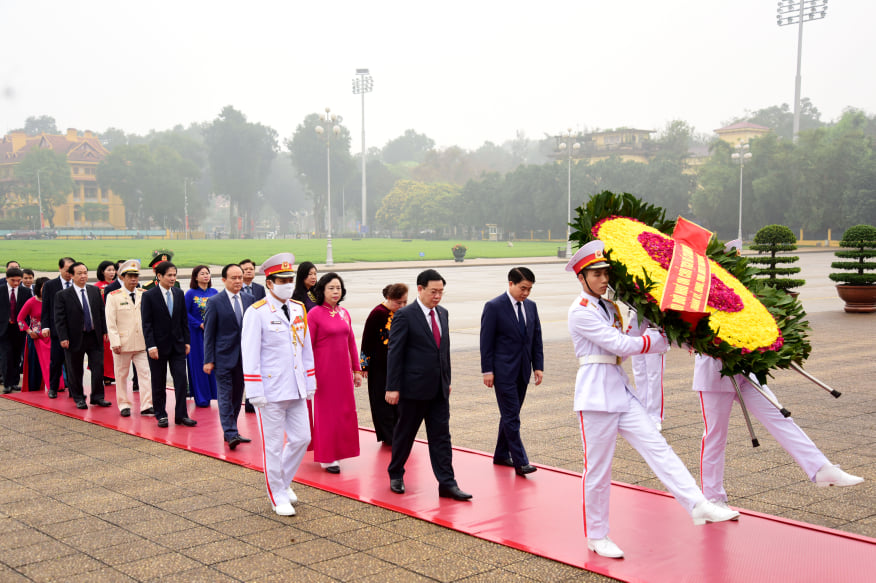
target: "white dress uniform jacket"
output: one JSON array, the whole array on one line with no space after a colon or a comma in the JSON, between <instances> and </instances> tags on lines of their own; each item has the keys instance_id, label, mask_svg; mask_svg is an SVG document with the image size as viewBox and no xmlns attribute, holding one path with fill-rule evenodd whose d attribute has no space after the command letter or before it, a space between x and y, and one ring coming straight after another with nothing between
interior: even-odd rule
<instances>
[{"instance_id":1,"label":"white dress uniform jacket","mask_svg":"<svg viewBox=\"0 0 876 583\"><path fill-rule=\"evenodd\" d=\"M136 303L132 303L130 293L126 288L122 287L110 293L106 300L105 314L106 318L108 341L112 348L120 347L122 352L146 351L145 341L142 328L141 310L140 310L142 295L145 291L140 288L135 288Z\"/></svg>"},{"instance_id":2,"label":"white dress uniform jacket","mask_svg":"<svg viewBox=\"0 0 876 583\"><path fill-rule=\"evenodd\" d=\"M314 360L304 305L293 300L287 301L291 323L287 322L281 310L282 304L272 297L267 297L251 305L244 313L241 344L246 397L265 397L269 403L295 399L305 399L316 391Z\"/></svg>"},{"instance_id":3,"label":"white dress uniform jacket","mask_svg":"<svg viewBox=\"0 0 876 583\"><path fill-rule=\"evenodd\" d=\"M612 316L611 322L599 305L599 298L582 291L579 297L572 303L568 313L568 325L577 358L593 355L624 358L636 354L658 353L665 352L669 346L666 340L657 330L648 330L640 337L629 337L623 331L623 324L618 308L614 303L603 300ZM580 365L577 372L574 405L574 411L625 412L629 407L627 391L633 394L628 377L620 364L590 363Z\"/></svg>"}]
</instances>

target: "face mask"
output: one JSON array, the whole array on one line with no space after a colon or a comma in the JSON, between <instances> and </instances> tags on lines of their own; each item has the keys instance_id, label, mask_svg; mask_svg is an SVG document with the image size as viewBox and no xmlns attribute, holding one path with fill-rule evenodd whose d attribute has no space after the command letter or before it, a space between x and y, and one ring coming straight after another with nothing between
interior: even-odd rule
<instances>
[{"instance_id":1,"label":"face mask","mask_svg":"<svg viewBox=\"0 0 876 583\"><path fill-rule=\"evenodd\" d=\"M288 283L286 284L273 284L272 291L276 297L283 301L289 300L292 296L294 289L294 283Z\"/></svg>"}]
</instances>

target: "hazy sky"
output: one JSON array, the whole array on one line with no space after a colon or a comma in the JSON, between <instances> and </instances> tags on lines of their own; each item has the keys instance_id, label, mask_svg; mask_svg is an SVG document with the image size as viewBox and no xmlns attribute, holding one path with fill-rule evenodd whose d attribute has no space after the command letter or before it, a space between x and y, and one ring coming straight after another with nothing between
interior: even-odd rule
<instances>
[{"instance_id":1,"label":"hazy sky","mask_svg":"<svg viewBox=\"0 0 876 583\"><path fill-rule=\"evenodd\" d=\"M699 132L709 132L746 111L793 101L798 27L775 25L776 0L578 0L529 2L472 0L339 2L187 0L138 2L94 0L88 2L0 0L3 56L0 60L0 133L22 126L28 115L53 115L61 131L68 127L99 132L111 126L138 134L214 119L225 105L233 105L250 119L273 127L285 139L306 116L330 106L353 132L353 152L360 151L361 101L350 89L356 68L370 68L375 90L366 96L367 146L381 146L410 127L433 138L439 146L475 148L487 140L502 143L521 129L532 139L570 127L581 130L608 129L621 126L660 130L672 119L685 119ZM826 19L804 24L803 96L811 98L825 120L837 119L847 106L876 111L873 34L876 6L874 0L833 0Z\"/></svg>"}]
</instances>

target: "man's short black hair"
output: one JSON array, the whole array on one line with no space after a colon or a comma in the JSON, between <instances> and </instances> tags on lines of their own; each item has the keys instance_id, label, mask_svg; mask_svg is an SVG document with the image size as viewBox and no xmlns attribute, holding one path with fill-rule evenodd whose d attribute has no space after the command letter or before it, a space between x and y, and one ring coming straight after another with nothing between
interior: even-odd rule
<instances>
[{"instance_id":1,"label":"man's short black hair","mask_svg":"<svg viewBox=\"0 0 876 583\"><path fill-rule=\"evenodd\" d=\"M252 264L255 268L255 264L254 261L248 258L244 258L246 259L241 260L236 264L242 268L243 265L247 263Z\"/></svg>"},{"instance_id":2,"label":"man's short black hair","mask_svg":"<svg viewBox=\"0 0 876 583\"><path fill-rule=\"evenodd\" d=\"M237 263L231 263L226 265L222 268L221 275L222 279L226 279L227 277L228 270L232 267L238 267L242 269L241 265ZM246 261L248 260L243 260Z\"/></svg>"},{"instance_id":3,"label":"man's short black hair","mask_svg":"<svg viewBox=\"0 0 876 583\"><path fill-rule=\"evenodd\" d=\"M154 267L155 273L162 276L166 275L168 270L172 268L176 269L176 266L172 262L168 261L163 261L158 264Z\"/></svg>"},{"instance_id":4,"label":"man's short black hair","mask_svg":"<svg viewBox=\"0 0 876 583\"><path fill-rule=\"evenodd\" d=\"M28 275L34 276L35 274L33 270L29 268L24 268L23 270L22 268L22 273Z\"/></svg>"},{"instance_id":5,"label":"man's short black hair","mask_svg":"<svg viewBox=\"0 0 876 583\"><path fill-rule=\"evenodd\" d=\"M444 279L436 270L432 269L428 269L418 274L416 282L418 287L427 287L430 281L436 281L440 280L444 286L447 283Z\"/></svg>"},{"instance_id":6,"label":"man's short black hair","mask_svg":"<svg viewBox=\"0 0 876 583\"><path fill-rule=\"evenodd\" d=\"M23 275L22 270L18 268L13 267L8 269L7 270L5 275L7 280L8 279L14 277L22 277Z\"/></svg>"},{"instance_id":7,"label":"man's short black hair","mask_svg":"<svg viewBox=\"0 0 876 583\"><path fill-rule=\"evenodd\" d=\"M74 261L67 269L67 274L68 272L71 276L75 274L75 268L78 266L82 265L86 265L82 262L80 262ZM87 265L86 268L87 270Z\"/></svg>"},{"instance_id":8,"label":"man's short black hair","mask_svg":"<svg viewBox=\"0 0 876 583\"><path fill-rule=\"evenodd\" d=\"M20 265L20 263L18 261L14 260L8 260L6 264L6 268L8 269L10 265L14 263L18 265Z\"/></svg>"},{"instance_id":9,"label":"man's short black hair","mask_svg":"<svg viewBox=\"0 0 876 583\"><path fill-rule=\"evenodd\" d=\"M65 263L69 261L75 263L75 260L71 257L63 257L59 259L58 264L59 269L64 267Z\"/></svg>"},{"instance_id":10,"label":"man's short black hair","mask_svg":"<svg viewBox=\"0 0 876 583\"><path fill-rule=\"evenodd\" d=\"M511 269L508 274L508 279L511 283L518 284L525 280L535 284L535 277L533 272L527 267L520 266Z\"/></svg>"}]
</instances>

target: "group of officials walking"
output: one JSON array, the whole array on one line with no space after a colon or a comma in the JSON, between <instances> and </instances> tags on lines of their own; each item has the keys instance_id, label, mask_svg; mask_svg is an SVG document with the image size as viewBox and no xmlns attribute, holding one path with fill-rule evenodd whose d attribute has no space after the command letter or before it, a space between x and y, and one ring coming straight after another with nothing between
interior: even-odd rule
<instances>
[{"instance_id":1,"label":"group of officials walking","mask_svg":"<svg viewBox=\"0 0 876 583\"><path fill-rule=\"evenodd\" d=\"M663 355L670 347L665 335L643 323L625 327L618 306L604 298L610 276L601 240L582 246L565 268L575 275L583 290L569 309L568 324L578 363L574 400L584 449L583 516L588 549L604 557L623 558L623 552L608 536L611 465L618 434L636 449L697 524L738 519L740 513L729 508L722 482L728 415L736 394L725 388L718 361L698 355L694 386L700 392L705 424L700 487L661 434L662 391L656 408L641 386L636 393L620 364L628 356ZM263 440L266 486L274 512L294 516L297 497L290 485L312 439L307 401L319 391L312 332L305 302L293 300L295 275L293 254L281 252L257 267L266 279L261 299L253 298L255 263L229 264L221 271L225 290L208 299L204 325L203 372L217 376L220 421L230 449L250 440L238 434L236 421L245 395L256 412ZM187 414L185 358L191 348L182 292L175 285L176 267L166 259L155 263L156 285L146 292L138 286L140 262L131 259L118 267L119 287L107 295L105 311L98 288L86 285L88 271L85 265L66 257L59 262L60 277L44 284L42 334L53 338L49 398L56 398L61 370L53 355L64 353L71 395L79 408L87 408L82 382L83 357L87 355L93 371L102 370L102 338L105 333L114 354L118 405L123 416L130 416L132 402L127 392L128 370L133 362L142 382L151 383L151 394L141 392L141 414L155 414L159 427L168 427L165 393L166 373L169 366L176 391L175 423L189 427L197 424ZM438 483L438 496L464 501L473 497L459 487L453 468L450 422L451 367L449 313L441 304L446 281L435 269L428 269L418 274L416 299L408 305L403 298L385 321L385 384L381 417L391 416L395 425L382 423L377 438L390 445L389 488L397 494L405 494L404 472L418 429L425 422L431 466ZM508 273L508 289L484 305L479 333L483 385L494 390L500 416L493 462L525 477L535 472L522 441L520 414L530 380L539 386L545 377L542 332L536 304L528 299L536 279L530 268L516 267ZM741 393L747 404L817 485L849 486L864 481L833 466L796 424L757 400L753 389ZM92 374L90 402L108 408L100 374ZM328 274L328 285L338 284L329 316L337 316L343 282L337 274ZM354 361L345 375L361 380L359 363ZM316 304L325 300L325 282L319 281ZM322 465L332 473L340 472L336 462ZM370 396L377 426L377 398ZM745 390L749 379L738 377Z\"/></svg>"}]
</instances>

